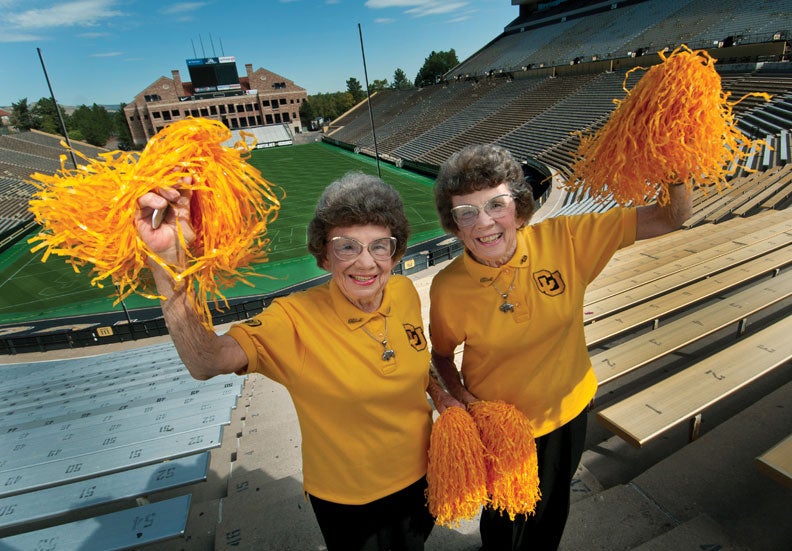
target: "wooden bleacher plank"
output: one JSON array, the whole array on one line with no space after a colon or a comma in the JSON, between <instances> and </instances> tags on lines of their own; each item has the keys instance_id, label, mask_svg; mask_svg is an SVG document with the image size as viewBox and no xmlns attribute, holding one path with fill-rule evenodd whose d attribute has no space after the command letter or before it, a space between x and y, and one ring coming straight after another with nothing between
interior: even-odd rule
<instances>
[{"instance_id":1,"label":"wooden bleacher plank","mask_svg":"<svg viewBox=\"0 0 792 551\"><path fill-rule=\"evenodd\" d=\"M766 209L774 209L792 194L792 179L788 179L785 184L773 193L774 194L761 204L761 208Z\"/></svg>"},{"instance_id":2,"label":"wooden bleacher plank","mask_svg":"<svg viewBox=\"0 0 792 551\"><path fill-rule=\"evenodd\" d=\"M791 241L792 233L792 218L784 217L776 222L766 224L762 228L747 235L721 242L715 241L682 245L681 250L686 254L676 255L672 261L662 263L652 262L647 258L643 258L643 264L633 273L622 272L621 277L614 280L609 285L599 285L585 294L584 303L588 306L659 279L693 269L697 266L703 266L705 273L712 265L716 270L719 260L733 256L739 258L750 258L751 250L756 250L759 254L785 245ZM667 253L659 253L661 257ZM746 251L750 254L746 257Z\"/></svg>"},{"instance_id":3,"label":"wooden bleacher plank","mask_svg":"<svg viewBox=\"0 0 792 551\"><path fill-rule=\"evenodd\" d=\"M792 241L792 232L776 235L758 243L740 248L700 263L691 258L689 266L661 277L653 273L647 273L645 277L637 277L625 282L626 291L592 303L586 301L584 322L589 323L655 297L689 285L695 281L711 277L718 273L788 246Z\"/></svg>"},{"instance_id":4,"label":"wooden bleacher plank","mask_svg":"<svg viewBox=\"0 0 792 551\"><path fill-rule=\"evenodd\" d=\"M204 481L207 477L210 453L204 452L200 454L187 456L87 480L0 499L0 529L7 529L16 526L55 517L66 513L99 505L146 496L161 491Z\"/></svg>"},{"instance_id":5,"label":"wooden bleacher plank","mask_svg":"<svg viewBox=\"0 0 792 551\"><path fill-rule=\"evenodd\" d=\"M787 316L763 330L757 332L675 374L596 413L599 422L633 446L640 447L669 429L692 419L714 403L736 392L761 376L792 359L792 316Z\"/></svg>"},{"instance_id":6,"label":"wooden bleacher plank","mask_svg":"<svg viewBox=\"0 0 792 551\"><path fill-rule=\"evenodd\" d=\"M792 296L792 270L789 271L716 302L659 328L629 340L591 357L592 364L599 384L603 385L719 330L739 322L761 310Z\"/></svg>"},{"instance_id":7,"label":"wooden bleacher plank","mask_svg":"<svg viewBox=\"0 0 792 551\"><path fill-rule=\"evenodd\" d=\"M223 427L214 426L137 443L97 453L93 453L38 465L7 470L0 473L0 497L4 497L106 474L204 451L220 446Z\"/></svg>"},{"instance_id":8,"label":"wooden bleacher plank","mask_svg":"<svg viewBox=\"0 0 792 551\"><path fill-rule=\"evenodd\" d=\"M613 315L589 324L584 327L587 345L591 347L631 330L668 315L763 275L781 268L792 262L792 245L781 249L678 289L646 302L638 303L633 307L622 310Z\"/></svg>"},{"instance_id":9,"label":"wooden bleacher plank","mask_svg":"<svg viewBox=\"0 0 792 551\"><path fill-rule=\"evenodd\" d=\"M7 537L0 540L0 551L67 551L92 550L113 551L132 548L176 537L184 533L190 506L190 494L167 500L70 523Z\"/></svg>"},{"instance_id":10,"label":"wooden bleacher plank","mask_svg":"<svg viewBox=\"0 0 792 551\"><path fill-rule=\"evenodd\" d=\"M772 448L756 458L756 465L759 470L768 476L791 489L792 489L792 434Z\"/></svg>"},{"instance_id":11,"label":"wooden bleacher plank","mask_svg":"<svg viewBox=\"0 0 792 551\"><path fill-rule=\"evenodd\" d=\"M731 219L719 224L707 224L686 230L677 231L649 240L639 241L628 247L618 251L587 290L587 297L592 297L595 290L641 273L649 268L656 268L693 254L705 252L714 247L733 242L741 246L764 239L767 233L757 233L767 229L783 231L792 231L792 222L787 215L777 211L764 211L756 215L745 219L737 218Z\"/></svg>"},{"instance_id":12,"label":"wooden bleacher plank","mask_svg":"<svg viewBox=\"0 0 792 551\"><path fill-rule=\"evenodd\" d=\"M771 197L777 192L789 184L792 179L790 173L792 170L792 163L785 166L785 172L775 182L757 194L747 202L734 209L733 214L737 216L745 216L755 208Z\"/></svg>"}]
</instances>

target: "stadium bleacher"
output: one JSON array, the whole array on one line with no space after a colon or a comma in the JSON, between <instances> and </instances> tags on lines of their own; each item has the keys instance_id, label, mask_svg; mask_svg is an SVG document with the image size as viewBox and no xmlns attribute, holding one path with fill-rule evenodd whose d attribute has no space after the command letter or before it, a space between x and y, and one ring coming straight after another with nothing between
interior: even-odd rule
<instances>
[{"instance_id":1,"label":"stadium bleacher","mask_svg":"<svg viewBox=\"0 0 792 551\"><path fill-rule=\"evenodd\" d=\"M544 201L535 219L613 208L614 202L561 191L581 132L592 132L606 122L629 68L658 62L656 51L681 44L710 50L732 101L754 91L773 94L772 101L749 97L733 108L741 131L769 144L754 151L748 170L737 170L723 193L697 191L694 214L683 230L620 250L587 292L583 312L587 342L601 386L592 408L586 452L573 485L573 507L561 550L730 549L788 551L792 538L788 515L792 482L792 367L788 336L792 310L792 219L789 215L792 198L792 68L783 45L792 35L792 0L769 3L758 0L648 0L641 2L577 2L574 9L558 4L506 23L504 33L450 71L439 84L412 90L382 90L371 97L378 149L384 159L429 171L469 143L492 142L506 146L519 158L534 157L554 173L553 200ZM53 549L317 549L323 544L301 492L297 422L284 390L262 378L227 378L198 383L190 379L165 336L106 346L100 355L63 359L46 350L2 358L0 386L0 549L32 549L43 542ZM58 137L35 132L0 136L0 238L31 222L25 206L33 188L24 182L32 171L52 170L62 151ZM327 126L324 139L347 149L372 156L375 144L365 101ZM436 527L427 550L478 549L477 526L471 521L453 530ZM460 249L430 251L419 268L403 269L414 280L428 312L428 288L433 273ZM81 151L91 158L102 151L80 144Z\"/></svg>"}]
</instances>

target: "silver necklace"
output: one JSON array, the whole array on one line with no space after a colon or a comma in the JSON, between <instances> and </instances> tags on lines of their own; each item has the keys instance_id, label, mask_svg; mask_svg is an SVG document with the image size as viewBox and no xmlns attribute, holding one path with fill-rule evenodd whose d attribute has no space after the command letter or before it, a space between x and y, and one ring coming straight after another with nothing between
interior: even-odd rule
<instances>
[{"instance_id":1,"label":"silver necklace","mask_svg":"<svg viewBox=\"0 0 792 551\"><path fill-rule=\"evenodd\" d=\"M388 322L387 317L383 316L384 320L384 335L381 339L376 337L363 326L361 327L366 334L374 340L380 343L383 347L383 353L381 357L383 361L387 361L395 357L395 351L388 347Z\"/></svg>"},{"instance_id":2,"label":"silver necklace","mask_svg":"<svg viewBox=\"0 0 792 551\"><path fill-rule=\"evenodd\" d=\"M511 282L508 288L505 292L501 292L497 287L493 280L492 286L495 291L499 294L503 301L503 303L499 306L499 310L503 313L507 313L514 312L515 306L508 301L509 293L514 289L514 285L516 280L517 270L515 269Z\"/></svg>"}]
</instances>

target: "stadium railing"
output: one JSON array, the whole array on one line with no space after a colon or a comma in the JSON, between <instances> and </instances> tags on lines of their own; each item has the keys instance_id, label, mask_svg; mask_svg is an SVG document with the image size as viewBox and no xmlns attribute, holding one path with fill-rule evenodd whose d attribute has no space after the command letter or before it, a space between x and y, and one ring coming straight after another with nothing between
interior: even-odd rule
<instances>
[{"instance_id":1,"label":"stadium railing","mask_svg":"<svg viewBox=\"0 0 792 551\"><path fill-rule=\"evenodd\" d=\"M143 339L169 334L164 321L161 317L157 318L114 325L98 325L84 329L20 335L6 335L0 338L0 353L9 355L102 345ZM462 252L463 246L457 239L450 239L439 244L425 245L421 244L410 247L405 255L392 271L397 274L408 275L419 272L440 263L453 258ZM324 282L330 276L322 276L287 289L264 295L230 301L228 307L213 310L212 315L213 324L218 325L247 319L259 313L277 297Z\"/></svg>"}]
</instances>

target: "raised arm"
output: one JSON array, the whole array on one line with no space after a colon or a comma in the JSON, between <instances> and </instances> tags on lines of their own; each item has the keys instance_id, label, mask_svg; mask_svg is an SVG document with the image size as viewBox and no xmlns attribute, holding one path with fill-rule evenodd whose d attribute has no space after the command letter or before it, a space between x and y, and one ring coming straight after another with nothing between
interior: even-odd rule
<instances>
[{"instance_id":1,"label":"raised arm","mask_svg":"<svg viewBox=\"0 0 792 551\"><path fill-rule=\"evenodd\" d=\"M671 185L669 189L669 202L663 206L654 204L637 208L637 227L636 240L646 239L659 236L677 229L690 217L692 210L692 195L685 185Z\"/></svg>"},{"instance_id":2,"label":"raised arm","mask_svg":"<svg viewBox=\"0 0 792 551\"><path fill-rule=\"evenodd\" d=\"M148 262L159 294L165 298L161 302L163 314L169 333L182 360L193 377L200 380L205 380L217 375L242 371L247 365L246 355L236 340L226 335L220 336L204 327L199 316L192 306L188 294L194 290L185 285L177 285L167 270L150 258ZM147 193L138 200L139 209L136 215L137 229L142 240L169 265L179 270L184 264L186 257L178 236L177 223L181 228L187 245L194 240L195 234L190 224L190 193L172 189L162 189L155 193ZM166 212L161 225L155 229L151 218L156 208Z\"/></svg>"}]
</instances>

